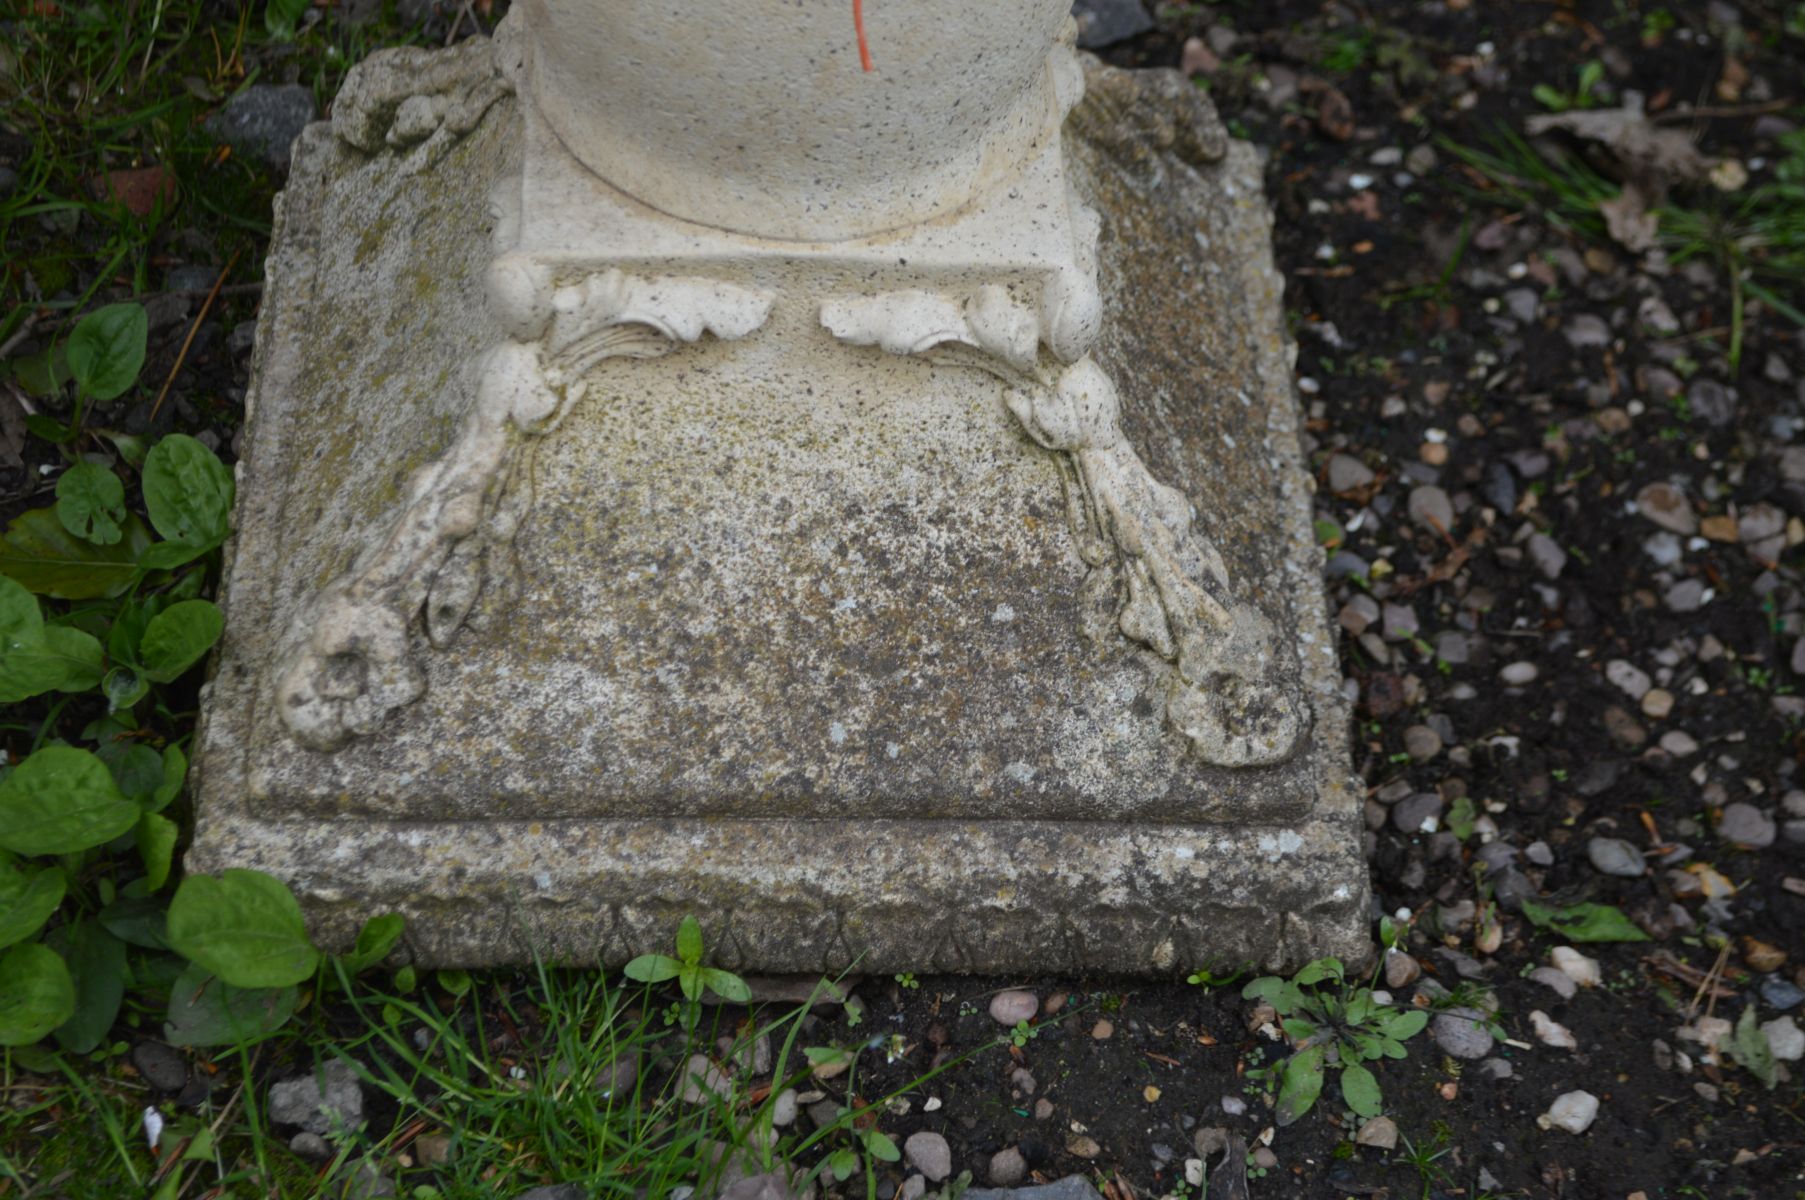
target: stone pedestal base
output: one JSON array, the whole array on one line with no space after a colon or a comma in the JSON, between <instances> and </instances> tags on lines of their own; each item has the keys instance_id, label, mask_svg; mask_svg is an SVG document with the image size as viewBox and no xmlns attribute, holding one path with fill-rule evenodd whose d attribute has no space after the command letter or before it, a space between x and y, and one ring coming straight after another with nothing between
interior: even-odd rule
<instances>
[{"instance_id":1,"label":"stone pedestal base","mask_svg":"<svg viewBox=\"0 0 1805 1200\"><path fill-rule=\"evenodd\" d=\"M363 917L394 909L408 917L407 949L421 963L617 962L666 943L683 914L698 915L721 966L772 971L1182 973L1206 964L1285 968L1324 953L1364 959L1369 903L1332 638L1325 617L1258 166L1177 76L1093 70L1063 146L1021 181L1043 190L998 197L989 267L949 260L942 228L825 248L757 241L657 220L566 163L474 46L408 71L442 93L429 104L367 102L300 141L269 262L221 647L197 753L199 824L189 870L253 865L290 881L324 942L347 941ZM1100 216L1090 359L1060 349L1063 280L1089 272L1091 208ZM1052 396L1087 404L1112 381L1120 402L1118 445L1060 432ZM535 217L536 202L583 190L581 229ZM481 413L522 377L547 395L543 411L509 392L511 425ZM1222 608L1188 634L1173 603L1187 587ZM1211 649L1247 637L1271 688ZM1007 329L1038 314L1020 346Z\"/></svg>"}]
</instances>

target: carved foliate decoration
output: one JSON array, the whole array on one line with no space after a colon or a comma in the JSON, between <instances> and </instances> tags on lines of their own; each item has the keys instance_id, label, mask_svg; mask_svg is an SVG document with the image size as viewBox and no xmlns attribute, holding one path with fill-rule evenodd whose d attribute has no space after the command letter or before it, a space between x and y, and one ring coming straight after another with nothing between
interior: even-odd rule
<instances>
[{"instance_id":1,"label":"carved foliate decoration","mask_svg":"<svg viewBox=\"0 0 1805 1200\"><path fill-rule=\"evenodd\" d=\"M858 295L831 294L817 305L821 326L841 343L976 369L1003 381L1003 400L1025 434L1059 462L1070 529L1080 557L1116 597L1114 628L1149 654L1163 680L1164 719L1198 759L1235 768L1287 759L1309 727L1296 656L1257 607L1238 599L1223 558L1196 526L1189 498L1155 478L1124 432L1116 387L1089 355L1103 319L1096 260L1099 219L1065 184L1056 145L1042 161L1039 187L1057 197L1044 239L1018 248L981 212L974 260L964 260L965 243L938 270L980 281L999 259L1016 259L1007 284L909 288ZM410 479L401 509L377 544L318 598L279 669L275 696L280 717L298 742L322 751L375 732L389 713L420 698L426 678L411 648L416 617L433 649L447 649L479 596L485 579L505 569L509 545L532 498L521 448L554 430L585 393L588 374L605 359L661 357L708 335L731 342L764 327L779 297L775 291L720 281L720 263L768 253L718 231L684 227L692 248L671 251L669 272L608 265L615 246L576 239L580 254L524 251L519 179L497 192L494 258L487 273L488 307L504 336L468 364L474 399L449 450ZM450 55L392 56L349 80L333 116L340 138L365 152L402 152L415 167L429 166L518 84L523 67L514 41ZM1048 61L1059 111L1069 110L1082 92L1082 76L1068 46L1057 46ZM778 272L812 306L808 272ZM798 247L786 261L791 267L838 251ZM580 220L562 208L552 223Z\"/></svg>"},{"instance_id":2,"label":"carved foliate decoration","mask_svg":"<svg viewBox=\"0 0 1805 1200\"><path fill-rule=\"evenodd\" d=\"M821 323L840 340L981 370L1007 383L1006 403L1028 436L1061 459L1070 525L1081 557L1094 570L1115 572L1119 599L1116 623L1122 635L1150 650L1167 664L1166 719L1204 761L1225 766L1250 766L1282 761L1291 754L1309 725L1293 650L1278 643L1272 623L1251 604L1234 602L1227 568L1212 542L1194 529L1191 503L1182 493L1155 478L1123 432L1117 388L1088 355L1069 361L1041 344L1052 324L997 285L986 285L962 299L916 290L835 299L822 306Z\"/></svg>"}]
</instances>

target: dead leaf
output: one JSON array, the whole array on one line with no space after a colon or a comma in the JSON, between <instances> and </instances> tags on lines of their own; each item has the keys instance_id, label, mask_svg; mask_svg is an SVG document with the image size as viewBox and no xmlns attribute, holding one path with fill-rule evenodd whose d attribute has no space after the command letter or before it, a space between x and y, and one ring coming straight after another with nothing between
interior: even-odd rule
<instances>
[{"instance_id":1,"label":"dead leaf","mask_svg":"<svg viewBox=\"0 0 1805 1200\"><path fill-rule=\"evenodd\" d=\"M1207 1200L1249 1200L1250 1193L1247 1178L1247 1159L1248 1148L1245 1139L1239 1136L1230 1136L1222 1163L1210 1170L1206 1194Z\"/></svg>"},{"instance_id":2,"label":"dead leaf","mask_svg":"<svg viewBox=\"0 0 1805 1200\"><path fill-rule=\"evenodd\" d=\"M1557 129L1603 146L1616 160L1627 181L1639 187L1646 200L1658 201L1672 182L1702 179L1716 162L1698 151L1687 132L1656 127L1640 108L1623 108L1543 114L1529 118L1525 128L1534 137Z\"/></svg>"},{"instance_id":3,"label":"dead leaf","mask_svg":"<svg viewBox=\"0 0 1805 1200\"><path fill-rule=\"evenodd\" d=\"M1350 101L1340 90L1330 85L1325 85L1321 90L1317 100L1316 120L1323 133L1339 141L1348 141L1353 137L1355 130L1354 112Z\"/></svg>"},{"instance_id":4,"label":"dead leaf","mask_svg":"<svg viewBox=\"0 0 1805 1200\"><path fill-rule=\"evenodd\" d=\"M1650 249L1655 245L1658 230L1658 215L1647 210L1647 203L1639 188L1633 184L1626 184L1617 197L1600 202L1598 208L1605 218L1609 235L1627 250L1638 254Z\"/></svg>"}]
</instances>

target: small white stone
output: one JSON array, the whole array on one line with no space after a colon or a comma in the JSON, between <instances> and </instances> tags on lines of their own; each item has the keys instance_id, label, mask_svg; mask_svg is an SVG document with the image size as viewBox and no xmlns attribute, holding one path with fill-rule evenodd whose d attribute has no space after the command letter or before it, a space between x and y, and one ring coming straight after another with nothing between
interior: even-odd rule
<instances>
[{"instance_id":1,"label":"small white stone","mask_svg":"<svg viewBox=\"0 0 1805 1200\"><path fill-rule=\"evenodd\" d=\"M1535 1010L1530 1014L1537 1038L1545 1044L1554 1047L1575 1050L1579 1047L1573 1034L1563 1025L1553 1020L1540 1010Z\"/></svg>"},{"instance_id":2,"label":"small white stone","mask_svg":"<svg viewBox=\"0 0 1805 1200\"><path fill-rule=\"evenodd\" d=\"M1805 1032L1800 1029L1791 1016L1783 1016L1760 1024L1760 1028L1767 1040L1771 1052L1776 1060L1792 1062L1805 1058Z\"/></svg>"},{"instance_id":3,"label":"small white stone","mask_svg":"<svg viewBox=\"0 0 1805 1200\"><path fill-rule=\"evenodd\" d=\"M1510 686L1523 686L1534 681L1540 673L1535 664L1527 661L1518 661L1506 665L1499 673L1500 680Z\"/></svg>"},{"instance_id":4,"label":"small white stone","mask_svg":"<svg viewBox=\"0 0 1805 1200\"><path fill-rule=\"evenodd\" d=\"M1550 951L1550 959L1554 966L1578 985L1584 987L1594 987L1603 983L1600 965L1596 959L1591 958L1568 946L1559 946Z\"/></svg>"},{"instance_id":5,"label":"small white stone","mask_svg":"<svg viewBox=\"0 0 1805 1200\"><path fill-rule=\"evenodd\" d=\"M1552 1104L1547 1112L1538 1118L1538 1125L1544 1129L1559 1128L1575 1135L1585 1132L1595 1120L1599 1109L1599 1101L1597 1097L1583 1090L1577 1090L1560 1095Z\"/></svg>"}]
</instances>

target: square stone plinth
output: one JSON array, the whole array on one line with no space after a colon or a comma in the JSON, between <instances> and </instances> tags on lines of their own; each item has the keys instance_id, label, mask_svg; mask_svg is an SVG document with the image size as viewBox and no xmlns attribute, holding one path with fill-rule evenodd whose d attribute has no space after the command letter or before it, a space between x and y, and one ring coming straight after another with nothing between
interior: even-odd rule
<instances>
[{"instance_id":1,"label":"square stone plinth","mask_svg":"<svg viewBox=\"0 0 1805 1200\"><path fill-rule=\"evenodd\" d=\"M303 746L282 723L276 674L324 592L388 536L419 472L451 448L474 403L473 356L503 336L484 301L497 216L489 197L521 180L529 116L506 94L458 137L444 129L418 150L366 153L316 125L299 142L270 255L240 478L238 526L223 593L228 625L206 698L196 761L199 819L189 870L257 866L294 886L321 941L342 944L369 914L405 913L407 950L423 964L614 963L666 943L683 914L698 915L720 965L758 970L1179 973L1210 963L1283 968L1324 953L1364 959L1369 902L1333 639L1326 619L1259 168L1251 147L1226 143L1206 103L1174 76L1092 69L1063 146L1063 175L1101 218L1102 332L1093 356L1121 392L1122 424L1152 476L1185 494L1245 603L1257 608L1301 666L1293 697L1308 730L1288 759L1259 766L1213 766L1165 721L1167 664L1116 630L1123 595L1076 543L1067 466L1022 429L995 376L826 338L809 271L821 288L931 284L931 255L881 280L883 253L749 245L730 261L777 297L756 339L701 338L666 358L602 360L558 427L524 445L505 481L520 516L461 626L435 648L420 617L408 631L425 690L369 731L329 750Z\"/></svg>"}]
</instances>

